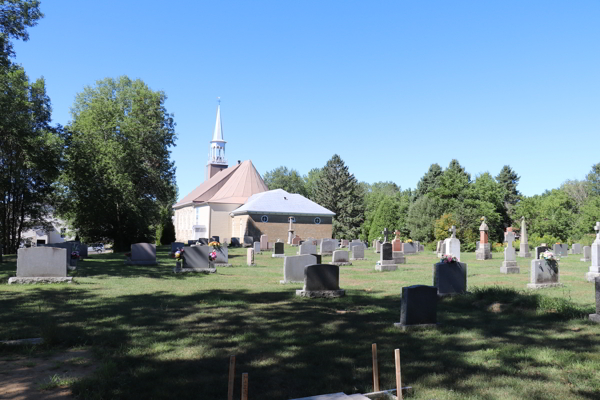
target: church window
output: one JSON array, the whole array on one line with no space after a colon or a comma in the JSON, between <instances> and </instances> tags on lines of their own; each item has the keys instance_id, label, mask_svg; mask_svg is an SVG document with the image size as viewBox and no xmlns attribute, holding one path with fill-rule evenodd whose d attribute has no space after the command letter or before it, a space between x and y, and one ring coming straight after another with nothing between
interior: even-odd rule
<instances>
[{"instance_id":1,"label":"church window","mask_svg":"<svg viewBox=\"0 0 600 400\"><path fill-rule=\"evenodd\" d=\"M321 219L319 217L315 217L314 222L315 224L319 224L321 223Z\"/></svg>"},{"instance_id":2,"label":"church window","mask_svg":"<svg viewBox=\"0 0 600 400\"><path fill-rule=\"evenodd\" d=\"M266 223L268 222L268 217L267 215L263 215L262 217L261 215L261 222Z\"/></svg>"}]
</instances>

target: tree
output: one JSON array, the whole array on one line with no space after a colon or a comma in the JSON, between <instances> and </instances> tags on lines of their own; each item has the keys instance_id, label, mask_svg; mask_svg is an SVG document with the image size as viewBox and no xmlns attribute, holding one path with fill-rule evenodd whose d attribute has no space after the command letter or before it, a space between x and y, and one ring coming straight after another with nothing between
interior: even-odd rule
<instances>
[{"instance_id":1,"label":"tree","mask_svg":"<svg viewBox=\"0 0 600 400\"><path fill-rule=\"evenodd\" d=\"M263 179L269 190L282 189L290 193L296 193L305 196L307 194L304 181L300 174L294 169L288 170L287 167L282 166L270 171L266 172L263 177Z\"/></svg>"},{"instance_id":2,"label":"tree","mask_svg":"<svg viewBox=\"0 0 600 400\"><path fill-rule=\"evenodd\" d=\"M394 198L390 196L385 196L379 204L379 205L371 223L368 237L368 241L370 242L382 236L382 232L386 227L390 232L394 232L398 227L398 205Z\"/></svg>"},{"instance_id":3,"label":"tree","mask_svg":"<svg viewBox=\"0 0 600 400\"><path fill-rule=\"evenodd\" d=\"M37 25L37 21L45 15L39 10L40 0L0 0L0 67L8 67L10 63L8 58L14 57L14 53L11 39L28 41L29 35L26 28Z\"/></svg>"},{"instance_id":4,"label":"tree","mask_svg":"<svg viewBox=\"0 0 600 400\"><path fill-rule=\"evenodd\" d=\"M417 198L421 197L430 192L438 186L438 181L443 172L441 167L436 163L435 163L430 166L428 171L421 179L417 184L417 188L415 192L415 197Z\"/></svg>"},{"instance_id":5,"label":"tree","mask_svg":"<svg viewBox=\"0 0 600 400\"><path fill-rule=\"evenodd\" d=\"M519 200L521 196L520 192L516 189L520 178L515 171L513 171L509 165L504 165L500 172L496 177L496 181L503 186L506 191L504 202L511 205L515 205Z\"/></svg>"},{"instance_id":6,"label":"tree","mask_svg":"<svg viewBox=\"0 0 600 400\"><path fill-rule=\"evenodd\" d=\"M156 231L156 245L166 245L176 241L175 229L172 218L173 214L172 204L170 204L160 206L159 218L159 222Z\"/></svg>"},{"instance_id":7,"label":"tree","mask_svg":"<svg viewBox=\"0 0 600 400\"><path fill-rule=\"evenodd\" d=\"M356 238L360 232L360 227L364 220L364 202L361 189L354 175L348 172L348 168L340 157L336 153L326 164L321 171L319 179L314 192L316 202L336 214L333 220L332 237L343 239L349 239Z\"/></svg>"},{"instance_id":8,"label":"tree","mask_svg":"<svg viewBox=\"0 0 600 400\"><path fill-rule=\"evenodd\" d=\"M167 96L161 91L153 91L142 81L123 76L117 79L108 78L97 82L95 87L87 87L77 95L72 110L72 122L68 128L71 134L67 151L68 166L61 178L64 190L60 211L71 219L83 240L96 241L107 239L113 241L116 252L127 249L132 242L151 241L155 233L152 229L160 220L159 211L161 205L174 203L176 191L174 163L170 161L170 147L175 145L175 125L172 114L168 114L164 104Z\"/></svg>"},{"instance_id":9,"label":"tree","mask_svg":"<svg viewBox=\"0 0 600 400\"><path fill-rule=\"evenodd\" d=\"M600 196L600 163L596 163L598 164L593 165L591 170L586 177L590 194Z\"/></svg>"},{"instance_id":10,"label":"tree","mask_svg":"<svg viewBox=\"0 0 600 400\"><path fill-rule=\"evenodd\" d=\"M304 178L306 195L309 199L315 201L316 188L318 184L321 174L321 168L314 168L307 172L309 173L302 178Z\"/></svg>"},{"instance_id":11,"label":"tree","mask_svg":"<svg viewBox=\"0 0 600 400\"><path fill-rule=\"evenodd\" d=\"M410 238L422 242L430 242L434 240L434 222L442 213L439 200L431 196L431 194L426 194L418 199L410 205L406 219L406 225L410 232Z\"/></svg>"},{"instance_id":12,"label":"tree","mask_svg":"<svg viewBox=\"0 0 600 400\"><path fill-rule=\"evenodd\" d=\"M15 253L20 242L22 231L33 227L50 228L48 219L51 214L52 197L54 190L53 185L59 174L63 149L63 140L61 127L50 127L51 109L50 100L46 93L45 81L42 77L31 84L23 68L16 65L10 65L4 69L5 73L0 74L0 239L7 253Z\"/></svg>"}]
</instances>

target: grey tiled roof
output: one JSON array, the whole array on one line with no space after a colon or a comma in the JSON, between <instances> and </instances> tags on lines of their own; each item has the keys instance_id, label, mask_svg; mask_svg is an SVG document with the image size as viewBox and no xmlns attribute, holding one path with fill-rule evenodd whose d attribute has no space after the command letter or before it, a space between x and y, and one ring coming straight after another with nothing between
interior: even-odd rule
<instances>
[{"instance_id":1,"label":"grey tiled roof","mask_svg":"<svg viewBox=\"0 0 600 400\"><path fill-rule=\"evenodd\" d=\"M332 216L336 214L333 212L306 198L299 194L291 194L282 189L276 189L252 195L245 204L232 212L233 215L240 214L251 213L255 212L277 214L289 214L290 216L301 215L309 215Z\"/></svg>"}]
</instances>

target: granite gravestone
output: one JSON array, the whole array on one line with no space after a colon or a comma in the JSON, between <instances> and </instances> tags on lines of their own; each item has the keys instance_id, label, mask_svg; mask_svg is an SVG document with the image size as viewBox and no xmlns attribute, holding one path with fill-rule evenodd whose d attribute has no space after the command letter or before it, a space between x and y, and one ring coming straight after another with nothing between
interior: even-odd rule
<instances>
[{"instance_id":1,"label":"granite gravestone","mask_svg":"<svg viewBox=\"0 0 600 400\"><path fill-rule=\"evenodd\" d=\"M243 247L253 247L254 241L253 237L251 236L244 236L243 239Z\"/></svg>"},{"instance_id":2,"label":"granite gravestone","mask_svg":"<svg viewBox=\"0 0 600 400\"><path fill-rule=\"evenodd\" d=\"M253 247L255 255L262 253L261 252L261 247L260 242L254 242Z\"/></svg>"},{"instance_id":3,"label":"granite gravestone","mask_svg":"<svg viewBox=\"0 0 600 400\"><path fill-rule=\"evenodd\" d=\"M260 250L268 250L268 236L266 235L261 235L260 238Z\"/></svg>"},{"instance_id":4,"label":"granite gravestone","mask_svg":"<svg viewBox=\"0 0 600 400\"><path fill-rule=\"evenodd\" d=\"M525 219L526 218L522 217L521 222L520 242L520 246L519 257L527 258L531 257L530 250L529 252L528 238Z\"/></svg>"},{"instance_id":5,"label":"granite gravestone","mask_svg":"<svg viewBox=\"0 0 600 400\"><path fill-rule=\"evenodd\" d=\"M445 255L451 255L455 257L460 263L460 252L461 254L460 246L460 242L456 237L456 228L457 227L453 226L449 229L449 232L451 232L451 238L447 239L445 251L446 251Z\"/></svg>"},{"instance_id":6,"label":"granite gravestone","mask_svg":"<svg viewBox=\"0 0 600 400\"><path fill-rule=\"evenodd\" d=\"M582 248L581 244L577 243L574 243L572 246L571 251L570 249L570 254L581 254L582 252Z\"/></svg>"},{"instance_id":7,"label":"granite gravestone","mask_svg":"<svg viewBox=\"0 0 600 400\"><path fill-rule=\"evenodd\" d=\"M335 246L336 242L332 240L328 239L322 239L320 242L320 250L319 254L324 255L332 255L334 250L335 250Z\"/></svg>"},{"instance_id":8,"label":"granite gravestone","mask_svg":"<svg viewBox=\"0 0 600 400\"><path fill-rule=\"evenodd\" d=\"M216 269L209 261L209 254L212 250L213 247L201 245L192 246L186 247L182 256L183 262L182 268L176 268L173 270L175 273L188 272L215 273Z\"/></svg>"},{"instance_id":9,"label":"granite gravestone","mask_svg":"<svg viewBox=\"0 0 600 400\"><path fill-rule=\"evenodd\" d=\"M505 274L520 273L520 269L516 261L516 251L513 246L515 235L513 232L506 232L505 239L508 244L504 252L504 261L500 269L500 272Z\"/></svg>"},{"instance_id":10,"label":"granite gravestone","mask_svg":"<svg viewBox=\"0 0 600 400\"><path fill-rule=\"evenodd\" d=\"M63 248L47 247L43 247L19 248L17 255L17 268L16 277L10 277L7 284L34 283L47 283L72 282L72 277L67 277L67 265L65 262L67 249Z\"/></svg>"},{"instance_id":11,"label":"granite gravestone","mask_svg":"<svg viewBox=\"0 0 600 400\"><path fill-rule=\"evenodd\" d=\"M348 266L353 264L349 261L349 255L348 251L344 250L335 250L332 256L332 260L331 264L339 266Z\"/></svg>"},{"instance_id":12,"label":"granite gravestone","mask_svg":"<svg viewBox=\"0 0 600 400\"><path fill-rule=\"evenodd\" d=\"M559 273L558 262L554 260L548 260L541 258L543 259L536 259L531 261L530 278L530 282L526 286L531 289L536 289L550 287L563 286L559 281Z\"/></svg>"},{"instance_id":13,"label":"granite gravestone","mask_svg":"<svg viewBox=\"0 0 600 400\"><path fill-rule=\"evenodd\" d=\"M376 263L375 270L378 271L395 271L397 268L393 258L393 247L391 243L383 243L381 245L380 260Z\"/></svg>"},{"instance_id":14,"label":"granite gravestone","mask_svg":"<svg viewBox=\"0 0 600 400\"><path fill-rule=\"evenodd\" d=\"M590 262L591 260L591 246L584 246L582 252L583 256L584 257L579 260L585 262Z\"/></svg>"},{"instance_id":15,"label":"granite gravestone","mask_svg":"<svg viewBox=\"0 0 600 400\"><path fill-rule=\"evenodd\" d=\"M73 242L62 242L60 243L54 243L50 244L38 245L39 248L40 246L45 247L62 248L66 250L65 257L65 263L67 267L74 265L76 265L76 259L74 263L72 260L72 253L79 247L77 243Z\"/></svg>"},{"instance_id":16,"label":"granite gravestone","mask_svg":"<svg viewBox=\"0 0 600 400\"><path fill-rule=\"evenodd\" d=\"M276 242L274 246L274 251L272 255L272 257L277 258L281 258L285 257L284 250L284 243L282 242Z\"/></svg>"},{"instance_id":17,"label":"granite gravestone","mask_svg":"<svg viewBox=\"0 0 600 400\"><path fill-rule=\"evenodd\" d=\"M561 257L566 257L568 253L568 245L566 244L560 244L556 243L558 244L554 244L553 249L554 254Z\"/></svg>"},{"instance_id":18,"label":"granite gravestone","mask_svg":"<svg viewBox=\"0 0 600 400\"><path fill-rule=\"evenodd\" d=\"M231 265L228 260L228 247L224 246L219 247L221 248L217 248L210 245L209 249L210 248L215 251L216 255L216 259L212 262L216 266L222 266L227 267L231 266Z\"/></svg>"},{"instance_id":19,"label":"granite gravestone","mask_svg":"<svg viewBox=\"0 0 600 400\"><path fill-rule=\"evenodd\" d=\"M315 257L316 261L314 264L322 264L322 255L316 253L312 253L314 254L310 254Z\"/></svg>"},{"instance_id":20,"label":"granite gravestone","mask_svg":"<svg viewBox=\"0 0 600 400\"><path fill-rule=\"evenodd\" d=\"M433 286L437 287L437 293L441 296L459 294L465 293L467 289L467 264L464 263L458 262L439 262L433 265Z\"/></svg>"},{"instance_id":21,"label":"granite gravestone","mask_svg":"<svg viewBox=\"0 0 600 400\"><path fill-rule=\"evenodd\" d=\"M599 323L600 323L600 277L596 277L594 280L595 284L595 291L596 309L596 313L594 314L589 314L589 319L594 322Z\"/></svg>"},{"instance_id":22,"label":"granite gravestone","mask_svg":"<svg viewBox=\"0 0 600 400\"><path fill-rule=\"evenodd\" d=\"M303 290L297 290L296 295L304 297L340 297L345 295L345 291L339 288L339 267L335 265L325 264L316 264L312 265L306 266L304 270L304 286Z\"/></svg>"},{"instance_id":23,"label":"granite gravestone","mask_svg":"<svg viewBox=\"0 0 600 400\"><path fill-rule=\"evenodd\" d=\"M300 236L296 235L292 240L292 244L290 245L294 246L298 246L299 245L301 240Z\"/></svg>"},{"instance_id":24,"label":"granite gravestone","mask_svg":"<svg viewBox=\"0 0 600 400\"><path fill-rule=\"evenodd\" d=\"M363 246L359 244L357 245L353 245L351 248L352 255L351 259L352 261L357 260L365 260L364 253L364 246Z\"/></svg>"},{"instance_id":25,"label":"granite gravestone","mask_svg":"<svg viewBox=\"0 0 600 400\"><path fill-rule=\"evenodd\" d=\"M254 249L250 248L248 248L247 251L247 265L249 266L253 266L255 265L254 258Z\"/></svg>"},{"instance_id":26,"label":"granite gravestone","mask_svg":"<svg viewBox=\"0 0 600 400\"><path fill-rule=\"evenodd\" d=\"M423 285L415 285L402 288L402 298L400 319L400 323L393 324L403 330L412 327L433 327L437 326L437 306L438 296L436 287Z\"/></svg>"},{"instance_id":27,"label":"granite gravestone","mask_svg":"<svg viewBox=\"0 0 600 400\"><path fill-rule=\"evenodd\" d=\"M316 263L316 257L312 255L300 255L296 256L287 256L284 258L283 275L283 280L280 281L280 283L285 283L304 282L304 268L309 265L312 265Z\"/></svg>"},{"instance_id":28,"label":"granite gravestone","mask_svg":"<svg viewBox=\"0 0 600 400\"><path fill-rule=\"evenodd\" d=\"M375 244L375 253L380 253L381 251L381 245L382 243L378 241L376 241Z\"/></svg>"},{"instance_id":29,"label":"granite gravestone","mask_svg":"<svg viewBox=\"0 0 600 400\"><path fill-rule=\"evenodd\" d=\"M157 265L156 256L156 245L148 243L138 243L131 245L131 256L127 261L127 265Z\"/></svg>"},{"instance_id":30,"label":"granite gravestone","mask_svg":"<svg viewBox=\"0 0 600 400\"><path fill-rule=\"evenodd\" d=\"M185 247L185 244L181 242L172 242L171 245L171 253L175 253L177 250Z\"/></svg>"},{"instance_id":31,"label":"granite gravestone","mask_svg":"<svg viewBox=\"0 0 600 400\"><path fill-rule=\"evenodd\" d=\"M298 255L312 254L317 253L317 248L315 244L305 242L299 246Z\"/></svg>"},{"instance_id":32,"label":"granite gravestone","mask_svg":"<svg viewBox=\"0 0 600 400\"><path fill-rule=\"evenodd\" d=\"M545 246L539 246L535 248L535 259L540 259L540 255L545 252L549 250L549 247Z\"/></svg>"},{"instance_id":33,"label":"granite gravestone","mask_svg":"<svg viewBox=\"0 0 600 400\"><path fill-rule=\"evenodd\" d=\"M410 254L415 253L417 252L417 248L415 243L411 242L407 242L402 244L402 247L404 254Z\"/></svg>"}]
</instances>

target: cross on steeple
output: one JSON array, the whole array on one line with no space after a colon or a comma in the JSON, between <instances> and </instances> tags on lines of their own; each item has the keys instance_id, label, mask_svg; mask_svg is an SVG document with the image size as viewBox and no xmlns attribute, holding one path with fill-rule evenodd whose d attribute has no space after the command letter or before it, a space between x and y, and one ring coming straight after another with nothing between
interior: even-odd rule
<instances>
[{"instance_id":1,"label":"cross on steeple","mask_svg":"<svg viewBox=\"0 0 600 400\"><path fill-rule=\"evenodd\" d=\"M456 238L456 227L453 225L449 230L450 233L451 231L451 238Z\"/></svg>"}]
</instances>

